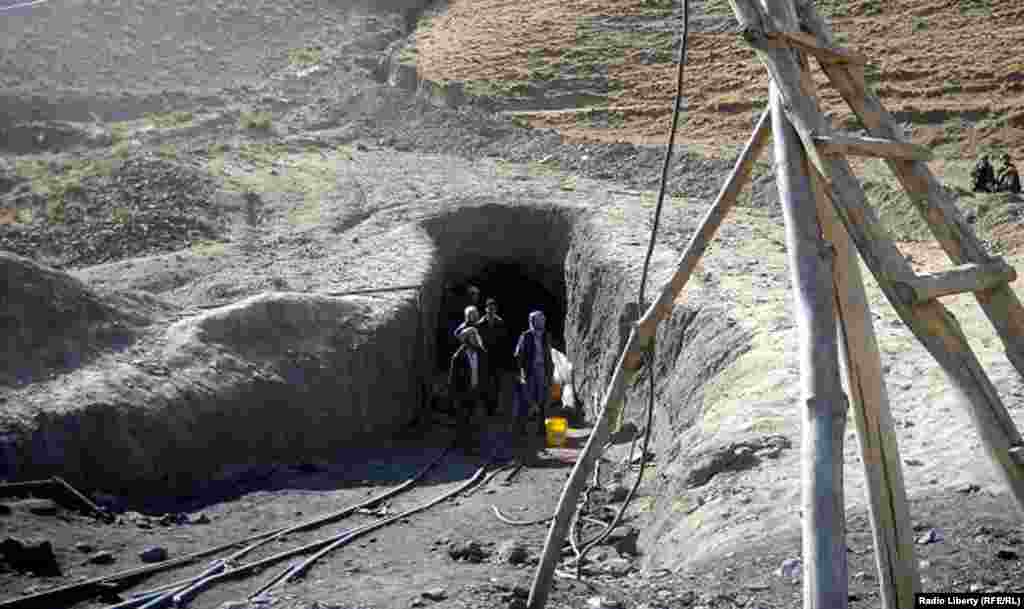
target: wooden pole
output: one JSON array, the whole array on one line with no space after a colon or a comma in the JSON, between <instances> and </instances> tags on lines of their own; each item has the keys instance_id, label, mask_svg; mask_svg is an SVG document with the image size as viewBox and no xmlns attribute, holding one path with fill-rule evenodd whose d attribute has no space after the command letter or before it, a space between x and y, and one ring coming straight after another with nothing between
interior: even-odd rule
<instances>
[{"instance_id":1,"label":"wooden pole","mask_svg":"<svg viewBox=\"0 0 1024 609\"><path fill-rule=\"evenodd\" d=\"M811 160L811 170L820 173L833 206L863 259L899 316L931 354L966 398L970 414L979 432L983 445L999 471L1003 474L1019 506L1024 507L1024 468L1016 464L1010 451L1024 442L1014 422L956 320L937 299L916 305L914 292L904 293L898 286L914 278L914 272L894 243L890 233L867 202L863 189L844 158L823 159L817 152L814 136L831 134L831 128L812 99L806 95L800 68L792 55L765 43L765 27L789 22L763 16L754 0L729 0L743 28L745 37L760 55L785 101L787 115L800 136L806 153ZM1016 319L1013 307L1002 308ZM825 66L827 75L833 77L829 67ZM832 82L842 88L836 76Z\"/></svg>"},{"instance_id":2,"label":"wooden pole","mask_svg":"<svg viewBox=\"0 0 1024 609\"><path fill-rule=\"evenodd\" d=\"M870 310L857 258L846 231L838 221L831 203L823 193L821 184L812 175L818 212L824 235L837 252L834 279L841 348L847 390L850 397L864 471L869 512L874 541L883 609L896 609L914 607L914 594L921 590L898 445L881 368L881 362Z\"/></svg>"},{"instance_id":3,"label":"wooden pole","mask_svg":"<svg viewBox=\"0 0 1024 609\"><path fill-rule=\"evenodd\" d=\"M642 355L655 336L658 324L671 312L674 303L725 217L734 204L741 189L748 180L754 163L766 145L770 134L770 120L767 111L762 116L728 179L687 246L672 279L663 286L658 298L648 309L640 321L634 324L602 401L602 406L593 430L565 485L547 536L541 559L534 577L527 604L530 609L541 609L545 607L554 572L579 496L609 434L609 414L618 411L624 398L626 386L640 367Z\"/></svg>"},{"instance_id":4,"label":"wooden pole","mask_svg":"<svg viewBox=\"0 0 1024 609\"><path fill-rule=\"evenodd\" d=\"M845 384L850 397L865 477L869 514L876 553L876 563L883 609L912 608L921 586L914 549L914 543L898 446L890 409L873 322L856 252L826 193L826 187L814 172L810 172L819 222L823 236L836 251L833 280ZM805 64L803 83L813 85ZM804 93L815 96L817 91L811 90Z\"/></svg>"},{"instance_id":5,"label":"wooden pole","mask_svg":"<svg viewBox=\"0 0 1024 609\"><path fill-rule=\"evenodd\" d=\"M840 379L832 278L833 250L822 240L809 176L810 172L798 135L787 118L780 93L773 82L769 91L773 125L776 177L785 219L790 269L794 291L794 310L800 342L800 363L802 395L805 405L802 438L803 551L805 570L803 590L805 609L845 609L848 605L848 590L843 487L843 444L847 402Z\"/></svg>"}]
</instances>

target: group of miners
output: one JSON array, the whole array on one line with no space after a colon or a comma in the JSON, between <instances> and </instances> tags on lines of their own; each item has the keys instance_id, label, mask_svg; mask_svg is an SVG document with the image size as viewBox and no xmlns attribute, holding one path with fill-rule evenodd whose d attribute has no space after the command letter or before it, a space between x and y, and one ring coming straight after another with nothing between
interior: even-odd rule
<instances>
[{"instance_id":1,"label":"group of miners","mask_svg":"<svg viewBox=\"0 0 1024 609\"><path fill-rule=\"evenodd\" d=\"M994 168L990 161L990 157L987 153L979 159L971 173L973 192L1002 192L1021 193L1021 181L1017 170L1009 154L1004 153L1000 158L1001 162L1000 168Z\"/></svg>"},{"instance_id":2,"label":"group of miners","mask_svg":"<svg viewBox=\"0 0 1024 609\"><path fill-rule=\"evenodd\" d=\"M498 313L498 304L495 298L486 298L483 316L477 305L471 304L464 308L462 322L455 328L453 335L459 345L450 361L448 377L449 394L456 410L457 428L457 441L464 450L471 452L476 448L470 440L470 419L479 407L492 416L496 414L500 400L502 373L511 367L515 373L514 412L516 433L521 435L527 432L527 421L533 411L539 416L539 433L544 434L544 418L554 376L554 366L544 312L537 310L528 315L528 329L521 333L509 359L509 336L505 322ZM479 302L479 288L470 286L468 291L471 302Z\"/></svg>"}]
</instances>

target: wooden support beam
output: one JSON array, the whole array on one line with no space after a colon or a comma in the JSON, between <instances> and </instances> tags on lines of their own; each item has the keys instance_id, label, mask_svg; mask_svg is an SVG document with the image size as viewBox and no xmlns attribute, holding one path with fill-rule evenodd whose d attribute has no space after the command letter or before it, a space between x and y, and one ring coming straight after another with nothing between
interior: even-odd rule
<instances>
[{"instance_id":1,"label":"wooden support beam","mask_svg":"<svg viewBox=\"0 0 1024 609\"><path fill-rule=\"evenodd\" d=\"M954 264L988 262L990 257L956 207L954 199L923 162L890 159L886 162L906 191L938 241ZM832 83L872 136L889 139L898 139L901 134L900 129L878 99L865 85L862 71L858 72L853 66L823 63L822 67ZM1024 376L1024 307L1009 285L974 294L1003 342L1008 358L1020 375ZM812 0L797 0L802 29L813 34L822 45L828 46L833 42L830 30L814 9Z\"/></svg>"},{"instance_id":2,"label":"wooden support beam","mask_svg":"<svg viewBox=\"0 0 1024 609\"><path fill-rule=\"evenodd\" d=\"M954 318L936 299L911 307L896 289L894 280L902 277L891 275L887 265L901 264L886 253L896 248L874 212L867 203L863 190L845 159L828 160L827 175L821 177L829 187L829 196L839 216L861 255L899 316L937 361L952 381L967 398L971 414L987 452L1006 481L1019 505L1024 509L1024 469L1009 460L1008 448L1022 443L1020 433ZM830 126L800 85L800 69L793 54L775 49L755 47L771 74L785 101L787 114L797 131L808 130L801 137L808 155L816 148L811 134L830 135ZM729 0L733 6L744 5L744 9L735 11L741 21L747 14L759 12L754 0ZM803 4L803 18L815 15L813 7L805 0L797 0ZM993 289L978 293L980 302L989 295L1008 290ZM923 163L904 161L886 161L891 164L908 164L927 168ZM1021 323L1009 322L1024 333L1024 308ZM981 259L972 262L989 261L978 244ZM975 238L968 228L961 236ZM1002 311L1002 321L1009 321L1007 311ZM755 24L743 24L747 29L761 23L760 18ZM894 138L894 132L876 135Z\"/></svg>"},{"instance_id":3,"label":"wooden support beam","mask_svg":"<svg viewBox=\"0 0 1024 609\"><path fill-rule=\"evenodd\" d=\"M845 509L843 485L843 448L847 406L839 371L832 266L834 252L822 241L807 162L797 134L789 122L778 89L773 81L770 96L773 122L775 171L786 227L787 249L794 293L794 315L798 327L803 408L802 457L803 556L806 572L803 589L805 609L845 609L848 605L848 568L845 538Z\"/></svg>"},{"instance_id":4,"label":"wooden support beam","mask_svg":"<svg viewBox=\"0 0 1024 609\"><path fill-rule=\"evenodd\" d=\"M836 156L847 155L894 159L903 159L927 161L933 158L931 150L923 146L907 142L880 138L862 137L843 134L834 134L830 136L814 136L815 141L825 156Z\"/></svg>"},{"instance_id":5,"label":"wooden support beam","mask_svg":"<svg viewBox=\"0 0 1024 609\"><path fill-rule=\"evenodd\" d=\"M1017 277L1015 269L999 257L989 262L980 264L971 263L957 266L950 269L933 273L922 274L900 282L901 288L916 304L944 296L987 290L1014 281Z\"/></svg>"},{"instance_id":6,"label":"wooden support beam","mask_svg":"<svg viewBox=\"0 0 1024 609\"><path fill-rule=\"evenodd\" d=\"M531 588L527 604L530 609L544 609L549 592L554 572L580 494L608 438L610 413L618 411L624 398L626 388L641 366L642 356L655 336L658 324L671 312L675 302L728 212L733 206L742 187L748 182L754 163L768 143L770 132L769 112L764 112L729 177L688 244L670 281L663 286L659 296L632 329L602 401L601 409L594 427L565 485L549 529L542 555Z\"/></svg>"},{"instance_id":7,"label":"wooden support beam","mask_svg":"<svg viewBox=\"0 0 1024 609\"><path fill-rule=\"evenodd\" d=\"M778 47L791 47L814 56L822 63L835 64L850 64L862 66L868 62L868 56L857 52L832 46L822 46L814 36L801 32L765 32L767 44Z\"/></svg>"},{"instance_id":8,"label":"wooden support beam","mask_svg":"<svg viewBox=\"0 0 1024 609\"><path fill-rule=\"evenodd\" d=\"M868 509L874 543L882 609L899 609L913 606L921 584L897 438L889 404L872 316L856 252L825 191L825 186L812 174L817 212L823 235L835 251L834 287L845 384L852 408L852 419L856 428L865 480Z\"/></svg>"}]
</instances>

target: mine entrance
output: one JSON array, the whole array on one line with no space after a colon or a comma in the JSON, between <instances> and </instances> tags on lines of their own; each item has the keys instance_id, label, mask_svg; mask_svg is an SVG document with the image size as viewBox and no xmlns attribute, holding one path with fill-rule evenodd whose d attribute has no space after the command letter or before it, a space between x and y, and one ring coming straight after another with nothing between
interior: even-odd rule
<instances>
[{"instance_id":1,"label":"mine entrance","mask_svg":"<svg viewBox=\"0 0 1024 609\"><path fill-rule=\"evenodd\" d=\"M508 260L483 262L473 269L448 273L444 280L443 300L437 319L437 364L440 369L446 369L450 358L458 345L453 335L454 331L463 320L464 308L473 303L468 290L469 286L476 286L481 291L477 305L483 315L486 299L493 297L498 301L499 315L504 319L508 332L507 344L502 348L499 357L510 365L518 336L527 329L529 313L535 310L543 311L546 318L546 327L552 339L552 347L565 351L564 331L566 311L566 291L563 270L559 267L541 267Z\"/></svg>"}]
</instances>

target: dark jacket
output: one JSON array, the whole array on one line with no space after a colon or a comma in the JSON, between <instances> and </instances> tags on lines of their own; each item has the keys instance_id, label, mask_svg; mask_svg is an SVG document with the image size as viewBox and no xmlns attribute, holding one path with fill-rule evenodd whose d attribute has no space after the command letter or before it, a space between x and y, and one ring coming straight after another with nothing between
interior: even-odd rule
<instances>
[{"instance_id":1,"label":"dark jacket","mask_svg":"<svg viewBox=\"0 0 1024 609\"><path fill-rule=\"evenodd\" d=\"M493 323L489 323L488 317L485 314L475 325L478 331L491 359L490 363L494 366L503 367L507 366L507 361L500 361L504 359L501 355L507 353L507 329L504 320L499 317Z\"/></svg>"},{"instance_id":2,"label":"dark jacket","mask_svg":"<svg viewBox=\"0 0 1024 609\"><path fill-rule=\"evenodd\" d=\"M520 335L515 352L518 368L529 378L533 373L533 367L531 363L534 357L534 351L536 347L533 330L526 330ZM550 348L550 339L549 334L545 333L542 340L542 344L544 349L544 358L546 379L546 383L549 384L553 381L554 371L554 364Z\"/></svg>"},{"instance_id":3,"label":"dark jacket","mask_svg":"<svg viewBox=\"0 0 1024 609\"><path fill-rule=\"evenodd\" d=\"M1015 166L1012 163L1001 168L998 183L998 190L1019 193L1021 190L1021 184L1019 175Z\"/></svg>"},{"instance_id":4,"label":"dark jacket","mask_svg":"<svg viewBox=\"0 0 1024 609\"><path fill-rule=\"evenodd\" d=\"M986 160L983 159L978 161L971 173L973 180L973 189L975 192L982 191L990 191L994 189L996 180L993 166Z\"/></svg>"},{"instance_id":5,"label":"dark jacket","mask_svg":"<svg viewBox=\"0 0 1024 609\"><path fill-rule=\"evenodd\" d=\"M482 391L486 382L487 366L487 353L464 344L455 352L450 361L448 382L450 392L453 397L463 396L471 392L471 367L467 351L474 349L478 355L478 380L477 391Z\"/></svg>"}]
</instances>

